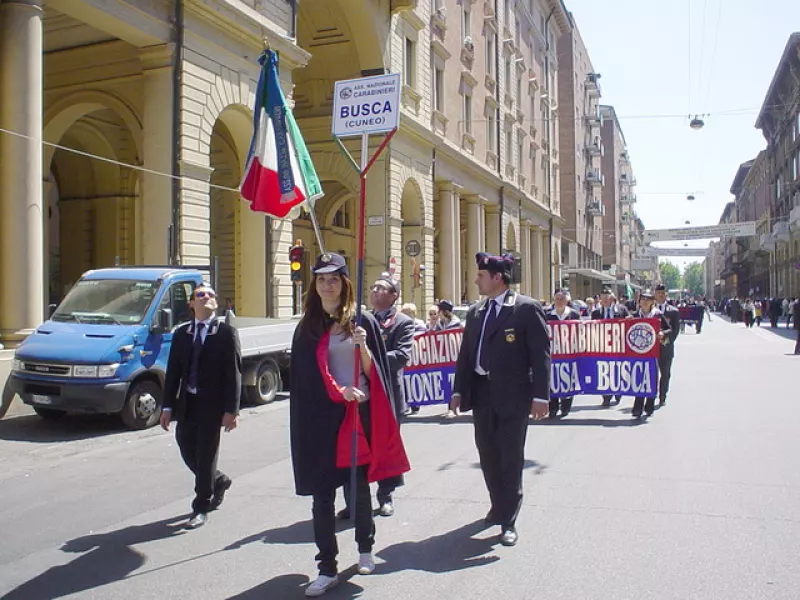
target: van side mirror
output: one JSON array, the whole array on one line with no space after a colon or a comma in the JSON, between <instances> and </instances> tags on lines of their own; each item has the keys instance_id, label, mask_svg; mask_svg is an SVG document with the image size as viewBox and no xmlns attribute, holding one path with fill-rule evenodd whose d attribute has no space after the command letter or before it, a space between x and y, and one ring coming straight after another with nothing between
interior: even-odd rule
<instances>
[{"instance_id":1,"label":"van side mirror","mask_svg":"<svg viewBox=\"0 0 800 600\"><path fill-rule=\"evenodd\" d=\"M48 318L52 318L57 308L57 304L49 304L48 307Z\"/></svg>"},{"instance_id":2,"label":"van side mirror","mask_svg":"<svg viewBox=\"0 0 800 600\"><path fill-rule=\"evenodd\" d=\"M159 310L158 315L158 323L157 327L160 332L167 332L171 331L174 325L174 319L172 309L168 308L164 308Z\"/></svg>"}]
</instances>

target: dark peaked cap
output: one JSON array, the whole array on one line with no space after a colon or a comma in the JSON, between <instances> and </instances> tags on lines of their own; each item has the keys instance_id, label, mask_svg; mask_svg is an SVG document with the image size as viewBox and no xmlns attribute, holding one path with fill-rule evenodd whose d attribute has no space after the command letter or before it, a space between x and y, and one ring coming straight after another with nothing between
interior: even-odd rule
<instances>
[{"instance_id":1,"label":"dark peaked cap","mask_svg":"<svg viewBox=\"0 0 800 600\"><path fill-rule=\"evenodd\" d=\"M514 264L514 257L508 254L500 256L494 256L484 252L476 253L476 262L479 270L485 270L492 274L505 274L511 276L512 271Z\"/></svg>"},{"instance_id":2,"label":"dark peaked cap","mask_svg":"<svg viewBox=\"0 0 800 600\"><path fill-rule=\"evenodd\" d=\"M325 253L318 256L316 262L311 271L316 274L338 273L349 278L349 271L347 267L345 259L342 255L334 253Z\"/></svg>"}]
</instances>

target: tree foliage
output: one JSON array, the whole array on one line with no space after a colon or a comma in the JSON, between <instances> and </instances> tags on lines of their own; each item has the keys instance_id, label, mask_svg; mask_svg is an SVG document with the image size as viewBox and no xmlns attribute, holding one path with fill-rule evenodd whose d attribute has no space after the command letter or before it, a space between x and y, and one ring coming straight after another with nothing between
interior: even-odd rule
<instances>
[{"instance_id":1,"label":"tree foliage","mask_svg":"<svg viewBox=\"0 0 800 600\"><path fill-rule=\"evenodd\" d=\"M702 263L696 261L686 265L683 276L685 288L689 290L692 294L701 295L705 293L705 288L704 271Z\"/></svg>"},{"instance_id":2,"label":"tree foliage","mask_svg":"<svg viewBox=\"0 0 800 600\"><path fill-rule=\"evenodd\" d=\"M677 266L670 262L666 261L659 262L659 266L661 280L667 289L667 290L674 289L682 289L682 279L681 274Z\"/></svg>"}]
</instances>

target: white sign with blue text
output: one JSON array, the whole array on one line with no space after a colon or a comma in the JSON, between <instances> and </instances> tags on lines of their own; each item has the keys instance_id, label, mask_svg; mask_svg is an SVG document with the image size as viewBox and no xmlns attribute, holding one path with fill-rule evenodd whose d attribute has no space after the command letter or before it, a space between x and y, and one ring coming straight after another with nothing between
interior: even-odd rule
<instances>
[{"instance_id":1,"label":"white sign with blue text","mask_svg":"<svg viewBox=\"0 0 800 600\"><path fill-rule=\"evenodd\" d=\"M389 132L398 127L400 110L400 74L388 74L336 82L334 92L334 107L332 123L332 132L335 137L348 137Z\"/></svg>"}]
</instances>

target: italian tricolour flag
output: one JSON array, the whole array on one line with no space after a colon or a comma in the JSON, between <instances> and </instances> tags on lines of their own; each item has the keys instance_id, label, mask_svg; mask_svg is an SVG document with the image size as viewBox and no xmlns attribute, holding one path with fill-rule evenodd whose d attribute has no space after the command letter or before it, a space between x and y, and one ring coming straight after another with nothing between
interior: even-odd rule
<instances>
[{"instance_id":1,"label":"italian tricolour flag","mask_svg":"<svg viewBox=\"0 0 800 600\"><path fill-rule=\"evenodd\" d=\"M240 191L243 198L250 202L251 210L270 214L279 218L286 217L293 207L307 201L309 210L313 210L313 201L324 195L311 158L291 110L287 105L278 79L278 55L268 49L259 60L262 67L257 89L254 116L254 134Z\"/></svg>"}]
</instances>

